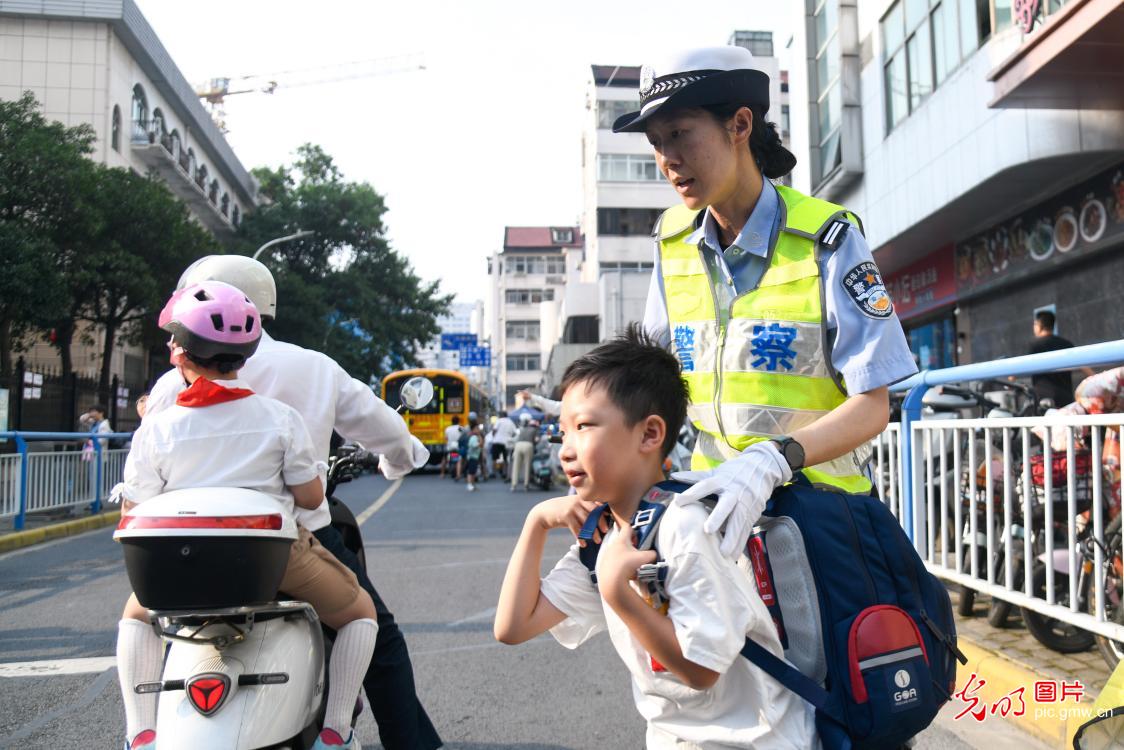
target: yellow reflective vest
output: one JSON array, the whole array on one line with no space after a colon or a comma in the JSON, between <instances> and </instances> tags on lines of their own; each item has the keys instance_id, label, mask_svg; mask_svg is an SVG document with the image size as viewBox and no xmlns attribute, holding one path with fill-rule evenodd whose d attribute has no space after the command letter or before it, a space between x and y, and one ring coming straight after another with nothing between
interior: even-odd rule
<instances>
[{"instance_id":1,"label":"yellow reflective vest","mask_svg":"<svg viewBox=\"0 0 1124 750\"><path fill-rule=\"evenodd\" d=\"M839 406L847 396L842 377L832 368L824 311L824 289L816 252L821 239L844 217L858 226L858 220L841 207L777 185L782 213L781 227L758 286L733 298L727 315L719 315L717 299L699 245L685 242L695 229L698 212L679 205L664 212L657 229L662 274L673 350L680 360L691 398L687 414L699 432L692 460L692 469L711 469L758 441L794 432ZM810 481L853 492L870 492L871 484L862 471L870 454L855 452L803 470Z\"/></svg>"}]
</instances>

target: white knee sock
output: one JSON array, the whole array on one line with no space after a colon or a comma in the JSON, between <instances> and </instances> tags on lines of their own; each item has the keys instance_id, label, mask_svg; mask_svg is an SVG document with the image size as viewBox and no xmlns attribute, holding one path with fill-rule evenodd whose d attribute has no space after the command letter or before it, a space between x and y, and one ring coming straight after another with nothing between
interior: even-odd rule
<instances>
[{"instance_id":1,"label":"white knee sock","mask_svg":"<svg viewBox=\"0 0 1124 750\"><path fill-rule=\"evenodd\" d=\"M133 619L122 619L119 623L119 630L116 651L118 673L126 716L126 737L130 742L142 731L150 729L155 730L158 693L138 694L134 690L136 683L160 681L162 674L164 646L162 641L149 624Z\"/></svg>"},{"instance_id":2,"label":"white knee sock","mask_svg":"<svg viewBox=\"0 0 1124 750\"><path fill-rule=\"evenodd\" d=\"M334 729L345 741L349 736L354 706L373 653L379 625L373 620L366 618L350 622L337 631L329 666L330 686L323 728Z\"/></svg>"}]
</instances>

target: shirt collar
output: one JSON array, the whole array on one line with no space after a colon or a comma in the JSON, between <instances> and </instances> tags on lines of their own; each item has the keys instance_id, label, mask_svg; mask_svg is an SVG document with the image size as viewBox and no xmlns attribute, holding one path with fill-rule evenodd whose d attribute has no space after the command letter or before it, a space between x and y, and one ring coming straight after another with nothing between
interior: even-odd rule
<instances>
[{"instance_id":1,"label":"shirt collar","mask_svg":"<svg viewBox=\"0 0 1124 750\"><path fill-rule=\"evenodd\" d=\"M763 258L768 256L769 246L779 207L779 199L776 189L768 179L762 179L762 190L753 210L742 229L725 253L729 253L735 248ZM716 250L720 248L717 222L713 217L708 206L701 224L685 241L695 245L701 240L709 247Z\"/></svg>"}]
</instances>

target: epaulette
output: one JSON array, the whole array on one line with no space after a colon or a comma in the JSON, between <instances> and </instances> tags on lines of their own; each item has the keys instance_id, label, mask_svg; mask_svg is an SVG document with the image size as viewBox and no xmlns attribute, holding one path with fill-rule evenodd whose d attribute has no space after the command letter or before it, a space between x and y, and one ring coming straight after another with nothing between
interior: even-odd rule
<instances>
[{"instance_id":1,"label":"epaulette","mask_svg":"<svg viewBox=\"0 0 1124 750\"><path fill-rule=\"evenodd\" d=\"M832 220L821 235L820 244L825 247L834 250L840 246L850 225L847 221L840 219Z\"/></svg>"}]
</instances>

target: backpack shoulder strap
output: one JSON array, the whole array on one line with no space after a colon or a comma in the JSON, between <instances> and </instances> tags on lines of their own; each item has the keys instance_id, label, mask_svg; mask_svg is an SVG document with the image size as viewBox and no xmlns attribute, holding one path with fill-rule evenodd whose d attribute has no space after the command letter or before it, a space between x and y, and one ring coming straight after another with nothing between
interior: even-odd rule
<instances>
[{"instance_id":1,"label":"backpack shoulder strap","mask_svg":"<svg viewBox=\"0 0 1124 750\"><path fill-rule=\"evenodd\" d=\"M828 691L806 676L790 664L748 637L740 653L749 661L820 711L839 723L846 725L845 720Z\"/></svg>"}]
</instances>

